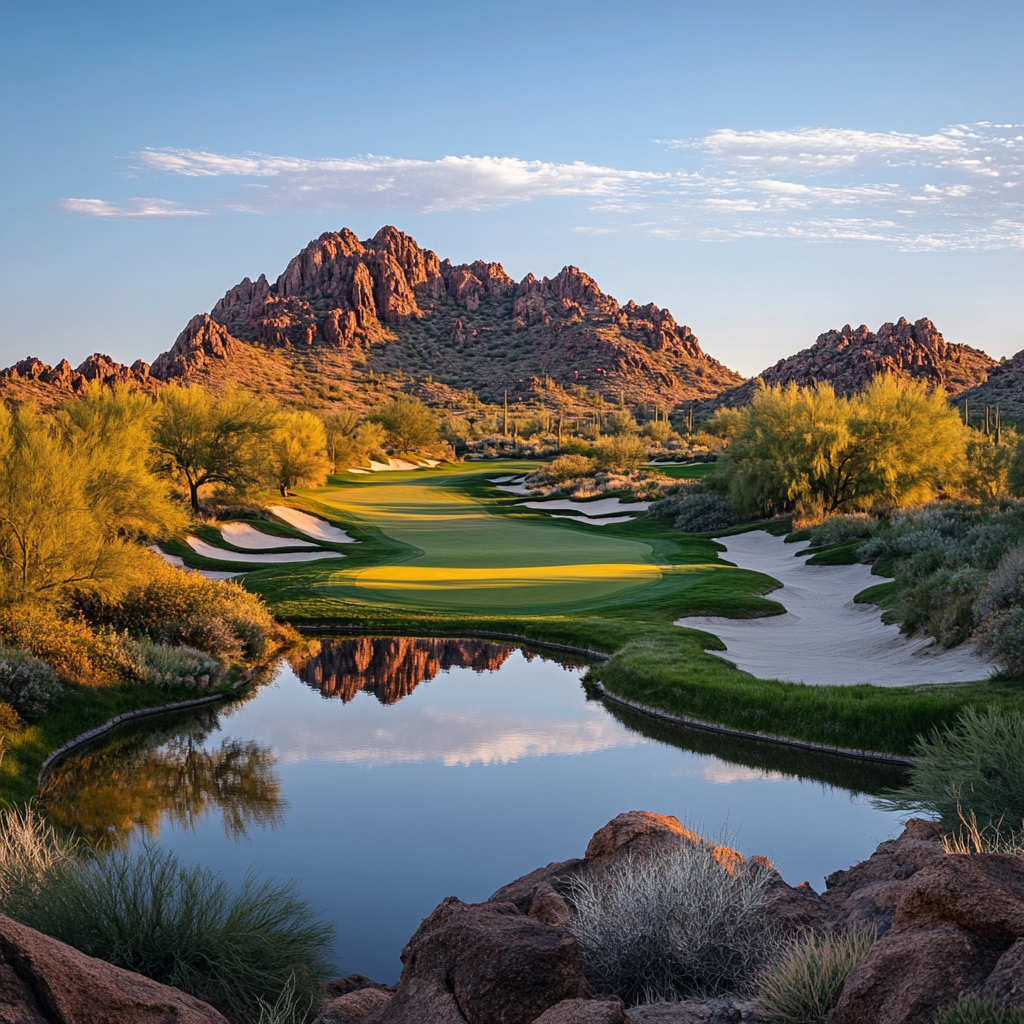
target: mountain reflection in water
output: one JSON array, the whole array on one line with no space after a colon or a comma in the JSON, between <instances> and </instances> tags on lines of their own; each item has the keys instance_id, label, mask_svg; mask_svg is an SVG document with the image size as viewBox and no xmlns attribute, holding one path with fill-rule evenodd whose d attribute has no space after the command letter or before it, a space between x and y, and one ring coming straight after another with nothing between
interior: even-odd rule
<instances>
[{"instance_id":1,"label":"mountain reflection in water","mask_svg":"<svg viewBox=\"0 0 1024 1024\"><path fill-rule=\"evenodd\" d=\"M168 821L191 831L204 815L219 812L227 838L248 838L251 827L277 827L282 821L285 807L273 749L254 740L226 737L216 746L205 744L220 724L219 712L208 706L188 715L166 716L156 726L122 727L102 744L85 748L54 766L39 797L51 821L75 830L95 847L124 843L132 833L152 838L158 836L161 824Z\"/></svg>"},{"instance_id":2,"label":"mountain reflection in water","mask_svg":"<svg viewBox=\"0 0 1024 1024\"><path fill-rule=\"evenodd\" d=\"M310 660L292 665L300 679L327 698L336 698L348 704L361 692L371 692L383 705L391 705L412 693L417 686L452 668L466 668L478 672L498 671L517 646L476 640L397 637L359 637L350 639L322 641L321 652ZM554 660L566 668L584 667L585 662L547 655L547 660ZM528 662L536 655L528 651L522 651Z\"/></svg>"}]
</instances>

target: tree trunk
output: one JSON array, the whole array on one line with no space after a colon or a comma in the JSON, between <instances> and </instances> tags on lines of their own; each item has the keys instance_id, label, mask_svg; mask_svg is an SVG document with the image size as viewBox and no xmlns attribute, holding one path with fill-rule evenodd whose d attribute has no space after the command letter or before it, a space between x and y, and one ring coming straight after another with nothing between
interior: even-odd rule
<instances>
[{"instance_id":1,"label":"tree trunk","mask_svg":"<svg viewBox=\"0 0 1024 1024\"><path fill-rule=\"evenodd\" d=\"M189 479L188 481L190 493L190 498L192 507L195 514L198 515L199 511L198 492L198 484Z\"/></svg>"}]
</instances>

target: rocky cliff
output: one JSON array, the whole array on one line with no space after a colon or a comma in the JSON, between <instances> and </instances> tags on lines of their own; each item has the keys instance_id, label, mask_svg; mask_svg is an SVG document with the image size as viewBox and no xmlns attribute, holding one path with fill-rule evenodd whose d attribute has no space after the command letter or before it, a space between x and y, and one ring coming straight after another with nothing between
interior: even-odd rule
<instances>
[{"instance_id":1,"label":"rocky cliff","mask_svg":"<svg viewBox=\"0 0 1024 1024\"><path fill-rule=\"evenodd\" d=\"M383 390L409 390L414 381L429 389L425 397L450 398L471 390L493 401L508 391L514 399L551 385L584 386L612 400L655 402L663 406L712 397L743 379L703 352L693 332L655 304L618 303L577 267L566 266L553 278L513 280L498 263L479 261L454 266L393 227L385 227L363 242L348 229L324 234L301 250L272 284L263 274L231 287L209 313L193 317L169 350L148 366L140 362L128 368L97 355L74 371L64 362L53 368L30 358L0 373L0 385L10 397L64 395L80 391L87 379L125 380L154 389L170 380L194 380L217 390L233 384L307 402L312 395L327 403L372 404Z\"/></svg>"},{"instance_id":2,"label":"rocky cliff","mask_svg":"<svg viewBox=\"0 0 1024 1024\"><path fill-rule=\"evenodd\" d=\"M765 369L757 378L720 396L715 405L741 406L749 402L760 380L769 385L796 384L806 386L819 382L830 382L838 393L850 394L861 389L877 375L883 373L925 382L930 389L941 385L949 395L957 395L984 382L999 364L985 353L966 345L947 343L930 319L922 318L912 324L902 317L894 323L884 323L874 333L865 324L855 329L849 325L820 334L813 345Z\"/></svg>"}]
</instances>

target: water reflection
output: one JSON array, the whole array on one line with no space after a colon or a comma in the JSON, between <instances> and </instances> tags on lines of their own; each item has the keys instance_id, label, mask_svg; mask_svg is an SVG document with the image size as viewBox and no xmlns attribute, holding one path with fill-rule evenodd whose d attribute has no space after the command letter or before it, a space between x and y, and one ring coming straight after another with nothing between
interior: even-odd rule
<instances>
[{"instance_id":1,"label":"water reflection","mask_svg":"<svg viewBox=\"0 0 1024 1024\"><path fill-rule=\"evenodd\" d=\"M512 645L475 640L402 637L358 637L349 639L321 641L321 653L308 660L293 662L292 666L299 678L326 698L337 699L349 704L360 692L372 693L383 705L391 705L408 696L423 682L433 680L440 673L455 668L466 668L478 672L494 672L500 668L516 648ZM586 663L576 659L556 658L546 655L546 660L553 660L567 668L584 667ZM524 649L528 662L537 655Z\"/></svg>"},{"instance_id":2,"label":"water reflection","mask_svg":"<svg viewBox=\"0 0 1024 1024\"><path fill-rule=\"evenodd\" d=\"M66 758L52 773L42 797L50 815L100 845L158 836L188 862L204 862L236 886L250 869L300 881L303 894L338 927L337 953L343 971L396 981L402 945L441 898L454 894L470 902L486 899L497 887L543 863L581 854L594 830L625 809L644 808L716 829L728 821L742 853L768 855L794 885L808 878L819 889L824 875L864 858L898 826L898 816L879 810L870 798L900 781L899 769L688 729L600 701L561 660L491 640L351 637L319 638L320 648L241 700L123 727Z\"/></svg>"},{"instance_id":3,"label":"water reflection","mask_svg":"<svg viewBox=\"0 0 1024 1024\"><path fill-rule=\"evenodd\" d=\"M246 839L254 827L276 828L282 821L285 807L273 749L252 739L227 737L210 744L211 734L220 727L220 712L207 706L187 716L169 716L142 726L123 727L102 743L82 749L53 768L39 797L52 821L76 830L93 845L106 846L123 843L133 833L156 838L164 821L192 831L206 814L219 813L226 838Z\"/></svg>"}]
</instances>

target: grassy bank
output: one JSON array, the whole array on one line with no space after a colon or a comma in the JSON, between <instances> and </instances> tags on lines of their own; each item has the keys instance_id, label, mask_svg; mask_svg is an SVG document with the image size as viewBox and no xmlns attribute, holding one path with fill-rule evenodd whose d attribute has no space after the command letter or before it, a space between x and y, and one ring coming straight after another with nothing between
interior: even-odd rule
<instances>
[{"instance_id":1,"label":"grassy bank","mask_svg":"<svg viewBox=\"0 0 1024 1024\"><path fill-rule=\"evenodd\" d=\"M396 473L333 478L327 489L304 492L291 502L341 525L361 543L345 546L345 562L264 567L245 576L246 586L263 596L274 612L296 625L317 623L405 634L450 635L491 632L603 651L611 657L592 673L614 692L649 705L746 730L775 733L832 744L907 753L917 735L954 718L965 705L1008 704L1019 699L1020 685L1012 680L988 680L969 685L898 689L871 687L814 687L755 678L707 652L723 646L708 633L672 625L680 617L703 614L748 617L776 614L783 609L769 597L778 584L768 576L736 568L718 557L722 547L709 538L681 534L663 522L641 519L604 527L550 516L520 504L526 499L499 491L488 479L529 471L534 463L497 462L449 467L430 472ZM221 567L219 563L193 558L192 564Z\"/></svg>"}]
</instances>

